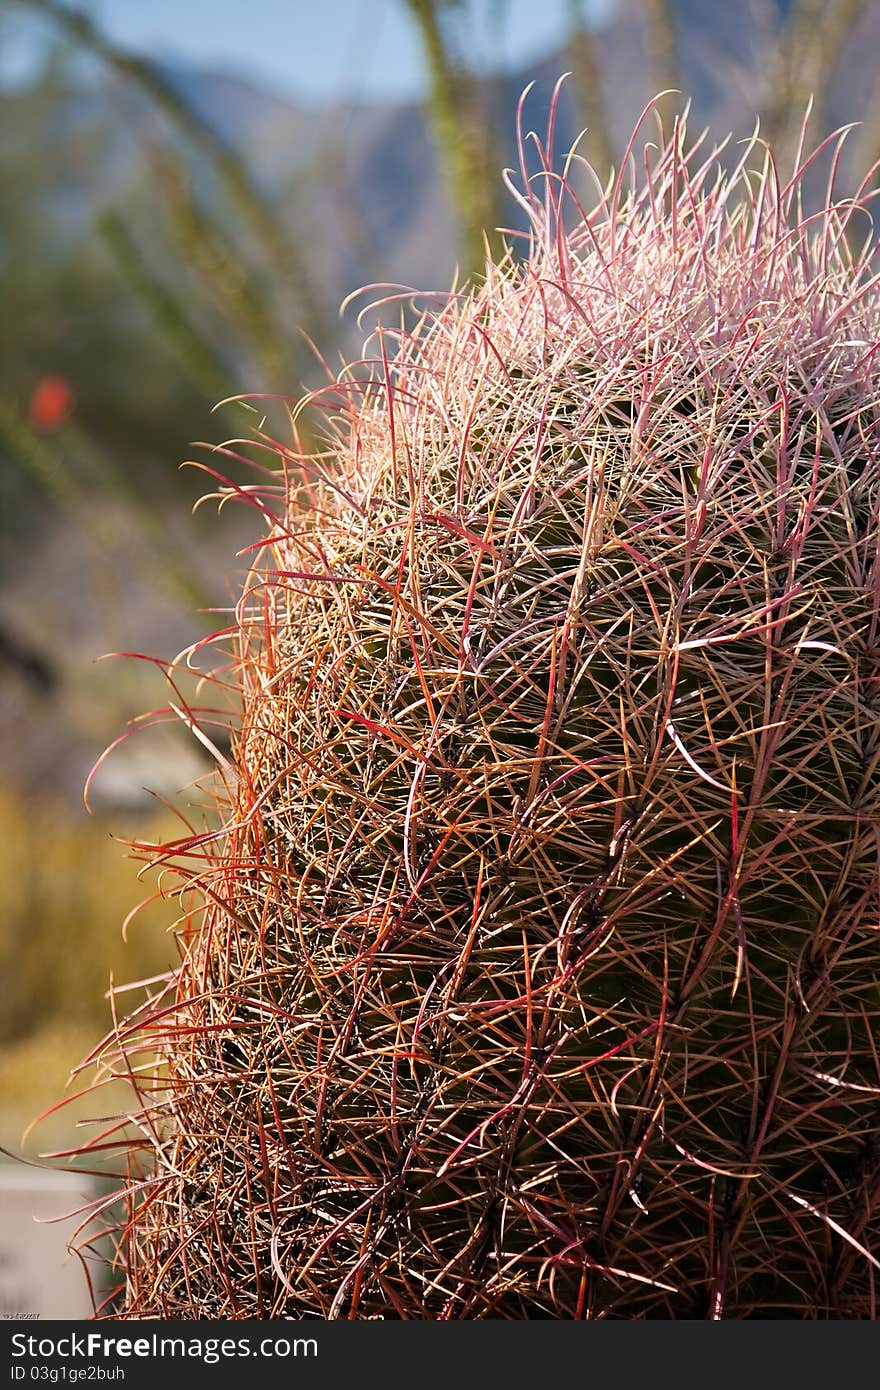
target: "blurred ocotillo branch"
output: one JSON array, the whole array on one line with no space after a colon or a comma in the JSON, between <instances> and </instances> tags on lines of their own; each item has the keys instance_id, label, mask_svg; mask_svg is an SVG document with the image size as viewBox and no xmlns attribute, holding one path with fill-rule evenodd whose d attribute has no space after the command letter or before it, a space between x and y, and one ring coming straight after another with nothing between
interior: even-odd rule
<instances>
[{"instance_id":1,"label":"blurred ocotillo branch","mask_svg":"<svg viewBox=\"0 0 880 1390\"><path fill-rule=\"evenodd\" d=\"M308 268L274 212L256 186L245 164L233 148L193 109L154 63L123 51L110 42L87 15L55 0L20 0L24 4L52 18L67 35L87 48L123 77L139 86L207 159L234 208L257 235L268 258L276 271L295 294L302 316L303 327L313 338L329 340L329 320L315 292Z\"/></svg>"},{"instance_id":2,"label":"blurred ocotillo branch","mask_svg":"<svg viewBox=\"0 0 880 1390\"><path fill-rule=\"evenodd\" d=\"M761 61L753 83L755 110L760 117L762 132L774 148L778 160L793 157L808 104L812 99L812 129L825 133L828 95L847 40L866 9L869 0L794 0L790 8L767 1L757 50ZM585 150L599 171L605 170L621 155L611 140L608 107L602 93L604 59L602 39L589 28L581 0L570 0L569 52L582 119L591 131ZM681 69L681 41L674 0L639 0L644 43L649 62L652 90L671 89L687 97L687 80ZM861 139L857 162L863 170L880 152L872 115L876 103L867 102L865 132ZM672 95L661 102L661 114L669 116L680 103Z\"/></svg>"},{"instance_id":3,"label":"blurred ocotillo branch","mask_svg":"<svg viewBox=\"0 0 880 1390\"><path fill-rule=\"evenodd\" d=\"M866 0L797 0L777 48L775 58L768 71L762 124L767 137L779 154L792 154L796 131L791 122L796 121L798 128L809 101L813 102L813 120L818 128L822 127L828 89L847 38L865 8Z\"/></svg>"},{"instance_id":4,"label":"blurred ocotillo branch","mask_svg":"<svg viewBox=\"0 0 880 1390\"><path fill-rule=\"evenodd\" d=\"M452 198L461 223L461 250L462 270L466 273L482 268L484 261L484 237L495 250L499 241L496 230L500 209L499 183L490 125L479 109L476 84L472 76L452 59L440 22L441 0L405 0L420 32L430 77L430 111L434 134L443 161Z\"/></svg>"},{"instance_id":5,"label":"blurred ocotillo branch","mask_svg":"<svg viewBox=\"0 0 880 1390\"><path fill-rule=\"evenodd\" d=\"M682 87L680 67L677 28L672 0L640 0L644 19L647 50L651 66L651 76L655 90L680 92ZM671 105L677 100L671 96L664 101Z\"/></svg>"},{"instance_id":6,"label":"blurred ocotillo branch","mask_svg":"<svg viewBox=\"0 0 880 1390\"><path fill-rule=\"evenodd\" d=\"M602 179L607 178L614 162L614 154L608 127L605 98L602 90L601 63L595 38L585 19L584 12L584 0L569 0L569 16L570 26L568 48L577 97L587 131L585 153Z\"/></svg>"},{"instance_id":7,"label":"blurred ocotillo branch","mask_svg":"<svg viewBox=\"0 0 880 1390\"><path fill-rule=\"evenodd\" d=\"M292 341L280 328L258 277L244 265L235 245L226 234L220 222L196 196L184 167L169 151L155 152L152 162L168 213L172 233L180 255L202 280L215 303L239 329L263 375L266 389L283 390L293 378Z\"/></svg>"},{"instance_id":8,"label":"blurred ocotillo branch","mask_svg":"<svg viewBox=\"0 0 880 1390\"><path fill-rule=\"evenodd\" d=\"M146 263L121 217L116 212L106 211L97 218L97 228L122 275L149 310L157 326L175 350L182 365L195 385L203 389L211 399L232 394L234 386L220 359L193 326L177 298L169 288L156 277Z\"/></svg>"}]
</instances>

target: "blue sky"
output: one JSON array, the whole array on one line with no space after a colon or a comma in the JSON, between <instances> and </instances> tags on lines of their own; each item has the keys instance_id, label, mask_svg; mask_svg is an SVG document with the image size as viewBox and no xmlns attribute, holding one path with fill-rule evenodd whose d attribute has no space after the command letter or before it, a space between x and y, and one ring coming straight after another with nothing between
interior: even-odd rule
<instances>
[{"instance_id":1,"label":"blue sky","mask_svg":"<svg viewBox=\"0 0 880 1390\"><path fill-rule=\"evenodd\" d=\"M407 98L424 91L425 74L418 36L403 0L248 0L247 5L238 0L79 0L79 5L98 20L115 41L131 49L157 57L172 57L257 78L280 93L309 102L335 100L342 96L378 99ZM457 18L455 31L475 67L506 66L524 62L561 43L568 29L572 0L469 0ZM8 79L25 76L44 45L47 25L11 4L4 12L0 73ZM586 13L600 19L611 8L612 0L584 0Z\"/></svg>"}]
</instances>

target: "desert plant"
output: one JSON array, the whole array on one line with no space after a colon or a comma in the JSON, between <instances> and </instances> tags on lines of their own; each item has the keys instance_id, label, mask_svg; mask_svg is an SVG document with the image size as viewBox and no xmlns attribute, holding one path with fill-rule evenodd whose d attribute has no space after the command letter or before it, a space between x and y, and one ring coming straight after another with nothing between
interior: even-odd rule
<instances>
[{"instance_id":1,"label":"desert plant","mask_svg":"<svg viewBox=\"0 0 880 1390\"><path fill-rule=\"evenodd\" d=\"M104 1055L109 1074L130 1070L144 1103L135 1138L124 1132L132 1176L118 1250L130 1316L396 1318L874 1317L880 1187L877 794L880 633L878 301L873 239L853 250L866 195L803 220L797 195L804 168L838 149L833 140L783 174L756 139L731 168L678 125L636 161L638 129L617 182L585 213L551 165L552 137L515 191L531 225L526 257L487 265L484 283L423 312L408 330L377 327L363 361L311 400L331 421L321 455L273 445L285 473L230 491L259 508L269 529L235 612L233 693L240 709L230 761L219 752L223 825L159 850L160 864L178 863L188 915L175 987L118 1028Z\"/></svg>"}]
</instances>

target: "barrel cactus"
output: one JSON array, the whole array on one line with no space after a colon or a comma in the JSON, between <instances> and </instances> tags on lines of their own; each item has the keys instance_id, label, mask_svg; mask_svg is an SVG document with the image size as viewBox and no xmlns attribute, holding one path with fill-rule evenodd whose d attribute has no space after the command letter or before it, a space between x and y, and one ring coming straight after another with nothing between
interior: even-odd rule
<instances>
[{"instance_id":1,"label":"barrel cactus","mask_svg":"<svg viewBox=\"0 0 880 1390\"><path fill-rule=\"evenodd\" d=\"M221 777L222 828L167 848L183 869L189 914L173 988L119 1027L106 1056L133 1060L143 1101L119 1246L130 1316L266 1318L874 1318L880 1259L880 1135L877 716L880 675L879 304L863 194L805 217L800 194L807 157L789 178L756 140L734 158L686 144L679 125L584 210L545 152L515 187L529 226L525 253L490 265L477 288L416 304L408 321L386 307L360 361L309 401L327 415L326 442L315 454L273 444L278 470L237 492L259 507L269 527L235 613L236 732Z\"/></svg>"}]
</instances>

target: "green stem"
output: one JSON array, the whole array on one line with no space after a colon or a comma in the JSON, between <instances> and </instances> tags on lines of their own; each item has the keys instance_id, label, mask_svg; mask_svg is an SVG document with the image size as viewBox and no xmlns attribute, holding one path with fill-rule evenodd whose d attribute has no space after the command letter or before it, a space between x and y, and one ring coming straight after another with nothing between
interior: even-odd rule
<instances>
[{"instance_id":1,"label":"green stem","mask_svg":"<svg viewBox=\"0 0 880 1390\"><path fill-rule=\"evenodd\" d=\"M172 292L151 273L122 220L116 213L108 211L99 216L96 225L120 271L131 287L148 308L157 325L174 348L193 382L213 400L231 394L233 389L230 377L215 354L192 326Z\"/></svg>"},{"instance_id":2,"label":"green stem","mask_svg":"<svg viewBox=\"0 0 880 1390\"><path fill-rule=\"evenodd\" d=\"M683 93L679 56L677 31L672 0L640 0L646 28L646 46L651 65L653 84L656 91ZM659 109L667 124L680 99L671 94L659 103Z\"/></svg>"},{"instance_id":3,"label":"green stem","mask_svg":"<svg viewBox=\"0 0 880 1390\"><path fill-rule=\"evenodd\" d=\"M488 131L477 110L472 83L451 59L440 27L436 0L407 0L408 6L419 28L430 74L430 113L436 141L446 166L447 179L454 205L460 217L462 269L467 274L481 269L485 262L485 237L494 251L500 250L500 238L495 229L498 213L498 198L495 179L490 172L492 161Z\"/></svg>"},{"instance_id":4,"label":"green stem","mask_svg":"<svg viewBox=\"0 0 880 1390\"><path fill-rule=\"evenodd\" d=\"M601 86L601 66L596 39L584 20L583 0L569 0L570 30L568 44L569 54L579 100L588 131L586 147L590 161L602 180L607 179L614 163L614 154L609 132L604 98Z\"/></svg>"},{"instance_id":5,"label":"green stem","mask_svg":"<svg viewBox=\"0 0 880 1390\"><path fill-rule=\"evenodd\" d=\"M256 232L277 272L292 289L302 310L304 326L311 335L320 339L328 335L329 323L322 304L318 301L308 269L282 228L278 218L262 197L241 158L186 101L153 63L116 48L84 12L68 8L57 0L19 0L31 8L49 16L72 38L87 47L120 75L138 85L175 123L209 161L231 202Z\"/></svg>"},{"instance_id":6,"label":"green stem","mask_svg":"<svg viewBox=\"0 0 880 1390\"><path fill-rule=\"evenodd\" d=\"M264 375L266 389L282 390L291 383L293 369L289 351L265 296L256 282L256 277L242 266L241 259L225 235L219 223L196 198L186 183L184 172L172 159L163 154L159 159L159 183L165 194L173 231L181 254L205 282L221 310L229 317L248 343Z\"/></svg>"}]
</instances>

